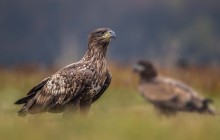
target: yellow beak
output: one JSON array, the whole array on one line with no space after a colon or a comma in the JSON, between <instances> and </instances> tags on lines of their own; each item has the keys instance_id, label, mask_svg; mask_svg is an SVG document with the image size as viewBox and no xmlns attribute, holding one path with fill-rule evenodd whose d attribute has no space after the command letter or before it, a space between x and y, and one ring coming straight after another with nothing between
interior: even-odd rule
<instances>
[{"instance_id":1,"label":"yellow beak","mask_svg":"<svg viewBox=\"0 0 220 140\"><path fill-rule=\"evenodd\" d=\"M103 36L103 37L107 39L112 39L110 38L116 39L116 35L114 31L110 30L106 32Z\"/></svg>"}]
</instances>

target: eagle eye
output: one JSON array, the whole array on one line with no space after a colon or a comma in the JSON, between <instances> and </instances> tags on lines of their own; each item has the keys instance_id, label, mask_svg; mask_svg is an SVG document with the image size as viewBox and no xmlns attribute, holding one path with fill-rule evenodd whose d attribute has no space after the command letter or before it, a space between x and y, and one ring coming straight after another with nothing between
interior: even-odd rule
<instances>
[{"instance_id":1,"label":"eagle eye","mask_svg":"<svg viewBox=\"0 0 220 140\"><path fill-rule=\"evenodd\" d=\"M96 33L95 36L98 37L102 37L105 32L104 31L100 31Z\"/></svg>"},{"instance_id":2,"label":"eagle eye","mask_svg":"<svg viewBox=\"0 0 220 140\"><path fill-rule=\"evenodd\" d=\"M104 33L104 31L98 33L100 34L98 35L102 36Z\"/></svg>"}]
</instances>

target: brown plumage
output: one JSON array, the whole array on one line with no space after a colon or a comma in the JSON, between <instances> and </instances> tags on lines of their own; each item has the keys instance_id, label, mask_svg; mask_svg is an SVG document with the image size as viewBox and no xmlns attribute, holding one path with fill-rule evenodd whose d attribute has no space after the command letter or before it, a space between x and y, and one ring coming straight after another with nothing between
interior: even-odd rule
<instances>
[{"instance_id":1,"label":"brown plumage","mask_svg":"<svg viewBox=\"0 0 220 140\"><path fill-rule=\"evenodd\" d=\"M44 112L60 112L80 110L88 110L93 102L94 102L103 94L110 84L111 80L111 75L109 72L105 58L107 49L111 39L116 37L115 33L111 29L105 28L99 28L89 34L88 41L88 50L84 56L81 60L75 63L69 65L60 70L51 76L47 78L42 81L28 92L27 96L15 102L15 104L25 104L18 113L22 116L28 113L34 114Z\"/></svg>"},{"instance_id":2,"label":"brown plumage","mask_svg":"<svg viewBox=\"0 0 220 140\"><path fill-rule=\"evenodd\" d=\"M206 99L201 96L193 89L187 85L179 81L170 78L166 78L161 76L158 76L156 69L154 67L150 62L141 60L135 65L134 70L139 73L140 78L140 82L138 88L139 91L141 95L163 113L168 115L176 113L178 111L196 112L203 113L215 114L215 113L214 109L209 106L209 103L212 102L210 99Z\"/></svg>"}]
</instances>

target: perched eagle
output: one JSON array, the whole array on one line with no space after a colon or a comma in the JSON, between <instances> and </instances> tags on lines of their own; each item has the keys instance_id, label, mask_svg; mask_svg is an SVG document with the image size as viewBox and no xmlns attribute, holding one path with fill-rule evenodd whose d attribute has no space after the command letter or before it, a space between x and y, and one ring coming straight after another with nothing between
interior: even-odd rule
<instances>
[{"instance_id":1,"label":"perched eagle","mask_svg":"<svg viewBox=\"0 0 220 140\"><path fill-rule=\"evenodd\" d=\"M214 109L209 106L209 103L212 102L210 99L206 99L200 96L199 95L196 91L187 85L179 81L172 79L159 76L158 75L156 70L152 64L150 62L141 60L134 66L134 71L139 73L140 78L140 82L138 88L139 91L142 96L156 107L162 113L169 115L176 113L178 111L196 112L203 113L215 114L215 113Z\"/></svg>"},{"instance_id":2,"label":"perched eagle","mask_svg":"<svg viewBox=\"0 0 220 140\"><path fill-rule=\"evenodd\" d=\"M81 60L75 63L69 65L60 70L51 76L46 78L28 92L26 97L22 98L15 102L15 104L24 104L22 108L18 112L19 116L23 116L29 113L32 114L44 112L54 112L54 113L74 111L77 110L84 111L88 111L92 103L96 101L105 91L109 87L111 80L111 75L109 72L105 57L107 49L112 38L116 38L116 34L112 30L108 28L99 28L90 33L88 39L88 50L84 56Z\"/></svg>"}]
</instances>

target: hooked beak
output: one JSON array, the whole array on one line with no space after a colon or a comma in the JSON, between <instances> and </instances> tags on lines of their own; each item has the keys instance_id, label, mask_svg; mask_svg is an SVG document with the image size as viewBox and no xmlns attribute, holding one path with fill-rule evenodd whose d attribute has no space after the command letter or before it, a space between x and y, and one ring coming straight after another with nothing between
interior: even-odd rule
<instances>
[{"instance_id":1,"label":"hooked beak","mask_svg":"<svg viewBox=\"0 0 220 140\"><path fill-rule=\"evenodd\" d=\"M110 38L116 39L116 35L114 31L110 30L108 31L107 31L105 35L103 37L107 39L112 39Z\"/></svg>"},{"instance_id":2,"label":"hooked beak","mask_svg":"<svg viewBox=\"0 0 220 140\"><path fill-rule=\"evenodd\" d=\"M111 38L116 39L116 35L114 31L110 30L112 31L109 31L110 37Z\"/></svg>"},{"instance_id":3,"label":"hooked beak","mask_svg":"<svg viewBox=\"0 0 220 140\"><path fill-rule=\"evenodd\" d=\"M137 64L136 63L133 67L133 71L135 72L139 72L144 71L144 67Z\"/></svg>"}]
</instances>

